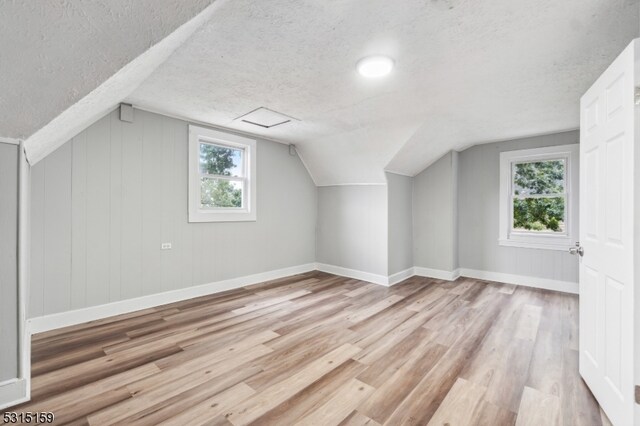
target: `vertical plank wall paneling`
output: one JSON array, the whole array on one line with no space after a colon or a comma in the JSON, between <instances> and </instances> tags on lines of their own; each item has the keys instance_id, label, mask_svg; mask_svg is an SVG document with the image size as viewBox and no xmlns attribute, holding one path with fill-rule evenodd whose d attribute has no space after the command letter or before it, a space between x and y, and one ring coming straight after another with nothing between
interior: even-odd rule
<instances>
[{"instance_id":1,"label":"vertical plank wall paneling","mask_svg":"<svg viewBox=\"0 0 640 426\"><path fill-rule=\"evenodd\" d=\"M142 200L143 207L140 226L142 230L142 293L146 295L163 291L161 268L161 253L158 249L162 243L161 226L161 196L170 194L164 192L162 176L163 172L162 155L162 148L164 120L156 120L156 116L149 114L137 114L137 118L143 126ZM146 265L155 265L152 269Z\"/></svg>"},{"instance_id":2,"label":"vertical plank wall paneling","mask_svg":"<svg viewBox=\"0 0 640 426\"><path fill-rule=\"evenodd\" d=\"M115 115L110 114L110 169L109 174L110 178L109 201L110 206L109 217L109 299L110 303L121 299L121 263L122 259L120 255L121 250L122 232L122 129L121 121Z\"/></svg>"},{"instance_id":3,"label":"vertical plank wall paneling","mask_svg":"<svg viewBox=\"0 0 640 426\"><path fill-rule=\"evenodd\" d=\"M134 123L120 122L117 110L105 116L32 168L32 182L31 289L28 318L122 300L155 293L314 262L317 195L316 187L298 157L289 155L287 145L258 140L257 209L257 222L216 223L187 223L187 122L135 109ZM162 242L172 242L172 250L159 250Z\"/></svg>"},{"instance_id":4,"label":"vertical plank wall paneling","mask_svg":"<svg viewBox=\"0 0 640 426\"><path fill-rule=\"evenodd\" d=\"M18 302L18 208L18 160L19 146L12 144L0 143L0 343L0 382L19 377L18 346Z\"/></svg>"},{"instance_id":5,"label":"vertical plank wall paneling","mask_svg":"<svg viewBox=\"0 0 640 426\"><path fill-rule=\"evenodd\" d=\"M414 267L413 246L413 178L392 173L386 172L388 199L388 274L392 275L410 268Z\"/></svg>"},{"instance_id":6,"label":"vertical plank wall paneling","mask_svg":"<svg viewBox=\"0 0 640 426\"><path fill-rule=\"evenodd\" d=\"M43 241L44 265L43 269L46 275L46 280L51 284L43 289L43 300L60 308L66 310L70 309L71 273L71 234L72 230L71 219L71 188L69 184L71 177L71 144L66 144L50 155L45 168L46 178L44 200L44 237Z\"/></svg>"},{"instance_id":7,"label":"vertical plank wall paneling","mask_svg":"<svg viewBox=\"0 0 640 426\"><path fill-rule=\"evenodd\" d=\"M122 144L122 180L123 184L121 210L122 217L121 226L121 234L123 238L121 245L121 296L123 300L142 296L142 214L143 208L142 193L143 171L141 166L143 162L143 127L141 122L136 125L122 126L122 140L126 142ZM142 120L138 113L138 119Z\"/></svg>"},{"instance_id":8,"label":"vertical plank wall paneling","mask_svg":"<svg viewBox=\"0 0 640 426\"><path fill-rule=\"evenodd\" d=\"M514 150L578 143L579 137L577 130L548 135L474 146L458 153L449 152L413 178L413 220L414 262L415 266L451 271L460 268L542 278L568 282L578 282L578 267L576 258L563 251L498 246L499 211L499 152Z\"/></svg>"},{"instance_id":9,"label":"vertical plank wall paneling","mask_svg":"<svg viewBox=\"0 0 640 426\"><path fill-rule=\"evenodd\" d=\"M30 260L30 281L28 311L38 313L37 315L41 315L44 310L44 251L45 247L44 242L45 231L44 233L45 189L46 182L45 175L45 165L31 168L31 204L30 235L31 239Z\"/></svg>"},{"instance_id":10,"label":"vertical plank wall paneling","mask_svg":"<svg viewBox=\"0 0 640 426\"><path fill-rule=\"evenodd\" d=\"M413 192L413 202L414 262L415 266L451 272L458 267L457 214L457 171L456 162L457 153L449 152L414 177Z\"/></svg>"},{"instance_id":11,"label":"vertical plank wall paneling","mask_svg":"<svg viewBox=\"0 0 640 426\"><path fill-rule=\"evenodd\" d=\"M72 310L86 307L87 256L86 246L87 242L87 205L86 201L87 185L87 132L83 132L77 136L69 143L72 148L72 166L71 189L72 193L71 210L71 221L72 225L71 240L71 292L70 297ZM34 186L46 178L41 173L38 165L32 168L33 173L32 184ZM32 250L38 247L38 232L34 229L32 235ZM31 312L34 316L43 315L45 306L38 306L38 310L33 306ZM44 281L34 282L32 277L32 292L39 287L44 288ZM37 217L46 213L33 207L32 212L32 217ZM32 202L38 202L40 194L32 193ZM38 264L36 260L32 258L32 269L37 268Z\"/></svg>"},{"instance_id":12,"label":"vertical plank wall paneling","mask_svg":"<svg viewBox=\"0 0 640 426\"><path fill-rule=\"evenodd\" d=\"M571 282L578 282L578 265L576 257L562 251L498 246L499 210L499 152L514 150L579 143L579 135L577 131L571 131L548 135L474 146L459 153L458 182L458 242L460 267L484 271L498 272Z\"/></svg>"},{"instance_id":13,"label":"vertical plank wall paneling","mask_svg":"<svg viewBox=\"0 0 640 426\"><path fill-rule=\"evenodd\" d=\"M86 182L86 222L87 242L85 246L86 254L86 305L91 306L109 303L109 227L110 202L109 193L110 167L109 163L110 155L110 118L100 120L87 129ZM65 310L57 306L56 311ZM45 287L51 286L47 282ZM47 250L44 255L48 255Z\"/></svg>"},{"instance_id":14,"label":"vertical plank wall paneling","mask_svg":"<svg viewBox=\"0 0 640 426\"><path fill-rule=\"evenodd\" d=\"M387 185L377 185L354 185L326 186L318 188L317 261L322 263L384 276L388 275L388 201Z\"/></svg>"}]
</instances>

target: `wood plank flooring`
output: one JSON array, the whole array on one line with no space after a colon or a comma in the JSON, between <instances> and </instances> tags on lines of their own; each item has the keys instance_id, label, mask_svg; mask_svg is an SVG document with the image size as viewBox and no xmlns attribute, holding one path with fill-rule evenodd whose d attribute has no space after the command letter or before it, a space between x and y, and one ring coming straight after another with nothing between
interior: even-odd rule
<instances>
[{"instance_id":1,"label":"wood plank flooring","mask_svg":"<svg viewBox=\"0 0 640 426\"><path fill-rule=\"evenodd\" d=\"M214 425L397 425L602 425L604 421L597 403L578 374L577 296L468 279L451 282L415 277L389 288L319 272L312 272L34 336L32 352L32 400L9 411L54 411L57 424Z\"/></svg>"}]
</instances>

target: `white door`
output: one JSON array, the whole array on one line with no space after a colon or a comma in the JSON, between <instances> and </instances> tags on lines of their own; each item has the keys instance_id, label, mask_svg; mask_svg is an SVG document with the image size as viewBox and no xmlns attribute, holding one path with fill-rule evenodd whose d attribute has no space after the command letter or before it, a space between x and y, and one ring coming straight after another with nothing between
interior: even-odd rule
<instances>
[{"instance_id":1,"label":"white door","mask_svg":"<svg viewBox=\"0 0 640 426\"><path fill-rule=\"evenodd\" d=\"M581 98L580 155L580 243L584 251L580 264L580 372L613 425L634 425L634 190L634 144L636 139L634 110L635 64L638 46L637 40L629 45Z\"/></svg>"}]
</instances>

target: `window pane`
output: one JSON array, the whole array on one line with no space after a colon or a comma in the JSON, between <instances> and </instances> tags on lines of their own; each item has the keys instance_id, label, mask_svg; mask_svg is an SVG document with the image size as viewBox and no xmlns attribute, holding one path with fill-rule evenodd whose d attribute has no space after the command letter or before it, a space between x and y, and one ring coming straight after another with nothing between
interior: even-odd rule
<instances>
[{"instance_id":1,"label":"window pane","mask_svg":"<svg viewBox=\"0 0 640 426\"><path fill-rule=\"evenodd\" d=\"M564 213L565 215L565 201L564 197L546 197L542 198L513 199L513 228L516 231L529 232L556 232L561 233L565 232Z\"/></svg>"},{"instance_id":2,"label":"window pane","mask_svg":"<svg viewBox=\"0 0 640 426\"><path fill-rule=\"evenodd\" d=\"M239 181L232 181L221 179L216 179L203 177L201 180L201 208L242 208L242 203L243 183Z\"/></svg>"},{"instance_id":3,"label":"window pane","mask_svg":"<svg viewBox=\"0 0 640 426\"><path fill-rule=\"evenodd\" d=\"M200 172L204 174L210 174L226 176L234 176L239 177L244 176L243 163L244 150L229 147L204 143L200 143Z\"/></svg>"},{"instance_id":4,"label":"window pane","mask_svg":"<svg viewBox=\"0 0 640 426\"><path fill-rule=\"evenodd\" d=\"M519 163L514 164L513 175L514 191L514 195L536 195L559 194L564 193L565 160L549 160L546 161Z\"/></svg>"}]
</instances>

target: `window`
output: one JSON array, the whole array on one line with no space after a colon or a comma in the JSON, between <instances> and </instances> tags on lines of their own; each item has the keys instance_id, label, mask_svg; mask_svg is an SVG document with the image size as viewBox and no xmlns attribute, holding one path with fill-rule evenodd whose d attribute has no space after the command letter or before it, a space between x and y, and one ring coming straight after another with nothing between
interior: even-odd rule
<instances>
[{"instance_id":1,"label":"window","mask_svg":"<svg viewBox=\"0 0 640 426\"><path fill-rule=\"evenodd\" d=\"M189 222L256 221L256 207L255 180L256 170L255 157L256 144L255 140L206 128L195 126L189 126Z\"/></svg>"},{"instance_id":2,"label":"window","mask_svg":"<svg viewBox=\"0 0 640 426\"><path fill-rule=\"evenodd\" d=\"M499 245L548 249L566 250L575 243L577 236L577 222L578 144L506 152L500 153L500 224Z\"/></svg>"}]
</instances>

